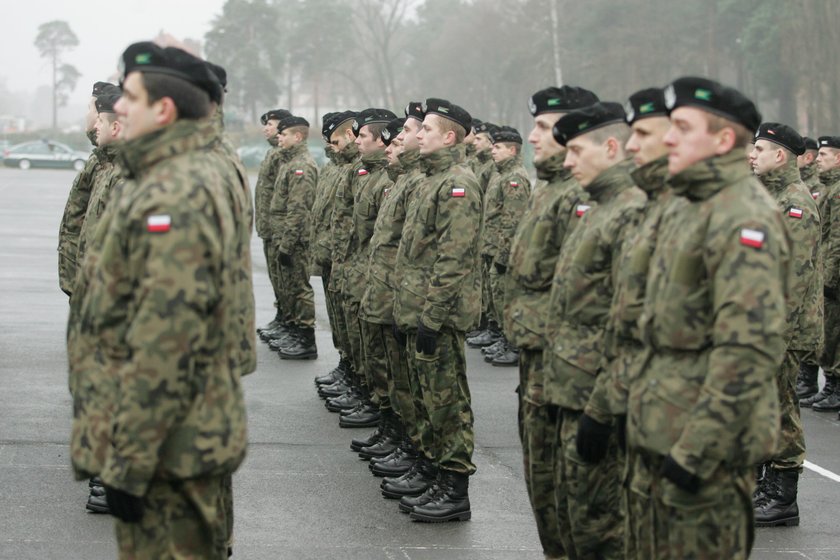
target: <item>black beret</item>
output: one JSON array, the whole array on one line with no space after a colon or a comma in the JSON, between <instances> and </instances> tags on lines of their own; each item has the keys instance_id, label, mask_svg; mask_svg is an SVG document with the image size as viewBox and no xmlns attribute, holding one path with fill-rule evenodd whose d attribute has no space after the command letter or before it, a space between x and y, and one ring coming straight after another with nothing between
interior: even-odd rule
<instances>
[{"instance_id":1,"label":"black beret","mask_svg":"<svg viewBox=\"0 0 840 560\"><path fill-rule=\"evenodd\" d=\"M631 95L625 105L626 121L628 125L645 118L659 116L668 116L668 111L665 106L663 89L658 88L647 88L639 91Z\"/></svg>"},{"instance_id":2,"label":"black beret","mask_svg":"<svg viewBox=\"0 0 840 560\"><path fill-rule=\"evenodd\" d=\"M397 117L394 113L386 109L376 108L368 108L358 113L355 118L352 128L357 137L362 127L372 124L379 123L384 123L386 124Z\"/></svg>"},{"instance_id":3,"label":"black beret","mask_svg":"<svg viewBox=\"0 0 840 560\"><path fill-rule=\"evenodd\" d=\"M422 102L415 102L411 101L406 107L404 112L406 118L414 118L422 122L425 117L425 113L423 109L423 105Z\"/></svg>"},{"instance_id":4,"label":"black beret","mask_svg":"<svg viewBox=\"0 0 840 560\"><path fill-rule=\"evenodd\" d=\"M551 87L543 89L533 94L529 99L529 110L533 117L545 113L565 112L590 106L599 101L598 96L594 93L583 88L565 85L559 88L555 87Z\"/></svg>"},{"instance_id":5,"label":"black beret","mask_svg":"<svg viewBox=\"0 0 840 560\"><path fill-rule=\"evenodd\" d=\"M471 129L473 134L477 134L476 129L482 125L483 121L480 119L474 117L472 118Z\"/></svg>"},{"instance_id":6,"label":"black beret","mask_svg":"<svg viewBox=\"0 0 840 560\"><path fill-rule=\"evenodd\" d=\"M565 146L569 140L597 129L616 123L626 124L624 110L621 104L613 102L599 102L591 106L569 112L559 119L553 128L554 139L560 144Z\"/></svg>"},{"instance_id":7,"label":"black beret","mask_svg":"<svg viewBox=\"0 0 840 560\"><path fill-rule=\"evenodd\" d=\"M492 123L484 121L479 121L479 124L473 126L473 130L474 134L478 134L485 133L491 135L494 130L498 129L498 126Z\"/></svg>"},{"instance_id":8,"label":"black beret","mask_svg":"<svg viewBox=\"0 0 840 560\"><path fill-rule=\"evenodd\" d=\"M425 111L426 115L431 114L435 114L452 121L464 128L466 133L472 128L472 119L470 115L465 109L446 100L437 98L428 98L425 103Z\"/></svg>"},{"instance_id":9,"label":"black beret","mask_svg":"<svg viewBox=\"0 0 840 560\"><path fill-rule=\"evenodd\" d=\"M806 151L811 150L818 150L818 144L816 140L812 138L808 137L803 137L804 142Z\"/></svg>"},{"instance_id":10,"label":"black beret","mask_svg":"<svg viewBox=\"0 0 840 560\"><path fill-rule=\"evenodd\" d=\"M826 147L840 149L840 136L820 136L818 140L819 147Z\"/></svg>"},{"instance_id":11,"label":"black beret","mask_svg":"<svg viewBox=\"0 0 840 560\"><path fill-rule=\"evenodd\" d=\"M302 117L291 115L280 120L277 127L279 133L289 128L301 126L309 127L309 122Z\"/></svg>"},{"instance_id":12,"label":"black beret","mask_svg":"<svg viewBox=\"0 0 840 560\"><path fill-rule=\"evenodd\" d=\"M502 142L508 142L522 144L523 142L522 138L518 131L515 128L507 126L501 126L490 131L490 136L493 143Z\"/></svg>"},{"instance_id":13,"label":"black beret","mask_svg":"<svg viewBox=\"0 0 840 560\"><path fill-rule=\"evenodd\" d=\"M114 106L120 98L122 94L120 90L113 91L109 90L99 95L95 100L96 109L98 113L115 113Z\"/></svg>"},{"instance_id":14,"label":"black beret","mask_svg":"<svg viewBox=\"0 0 840 560\"><path fill-rule=\"evenodd\" d=\"M269 120L281 120L290 116L292 116L290 112L284 109L274 109L268 111L260 117L261 124L266 125Z\"/></svg>"},{"instance_id":15,"label":"black beret","mask_svg":"<svg viewBox=\"0 0 840 560\"><path fill-rule=\"evenodd\" d=\"M207 67L217 80L220 88L217 90L215 98L211 95L211 100L219 104L222 102L222 93L227 93L227 77L226 70L221 66L206 60Z\"/></svg>"},{"instance_id":16,"label":"black beret","mask_svg":"<svg viewBox=\"0 0 840 560\"><path fill-rule=\"evenodd\" d=\"M189 82L208 93L211 99L220 97L221 84L205 62L201 59L181 49L174 47L167 47L163 48L151 42L139 42L131 45L123 52L120 61L120 83L130 73L134 71L145 73L156 73L169 75Z\"/></svg>"},{"instance_id":17,"label":"black beret","mask_svg":"<svg viewBox=\"0 0 840 560\"><path fill-rule=\"evenodd\" d=\"M96 97L104 93L116 91L121 93L121 89L117 85L107 82L96 82L93 86L91 96Z\"/></svg>"},{"instance_id":18,"label":"black beret","mask_svg":"<svg viewBox=\"0 0 840 560\"><path fill-rule=\"evenodd\" d=\"M322 135L326 142L329 143L329 133L330 131L329 126L335 118L339 113L335 112L329 112L322 115L322 130L321 128Z\"/></svg>"},{"instance_id":19,"label":"black beret","mask_svg":"<svg viewBox=\"0 0 840 560\"><path fill-rule=\"evenodd\" d=\"M754 103L736 89L721 84L715 81L700 77L683 77L675 81L665 88L664 94L666 106L670 112L681 106L693 106L715 114L742 125L751 131L756 130L762 121L761 116Z\"/></svg>"},{"instance_id":20,"label":"black beret","mask_svg":"<svg viewBox=\"0 0 840 560\"><path fill-rule=\"evenodd\" d=\"M393 139L402 131L405 120L405 118L396 118L391 120L382 131L380 135L383 142L386 146L390 145Z\"/></svg>"},{"instance_id":21,"label":"black beret","mask_svg":"<svg viewBox=\"0 0 840 560\"><path fill-rule=\"evenodd\" d=\"M331 141L331 137L334 131L341 125L347 121L356 118L357 113L353 111L345 111L343 112L335 113L331 120L327 124L326 122L322 132L324 138L328 143Z\"/></svg>"},{"instance_id":22,"label":"black beret","mask_svg":"<svg viewBox=\"0 0 840 560\"><path fill-rule=\"evenodd\" d=\"M796 155L800 155L804 154L806 149L804 139L799 135L797 131L787 125L771 122L761 124L755 134L754 140L764 139L779 145L788 150Z\"/></svg>"}]
</instances>

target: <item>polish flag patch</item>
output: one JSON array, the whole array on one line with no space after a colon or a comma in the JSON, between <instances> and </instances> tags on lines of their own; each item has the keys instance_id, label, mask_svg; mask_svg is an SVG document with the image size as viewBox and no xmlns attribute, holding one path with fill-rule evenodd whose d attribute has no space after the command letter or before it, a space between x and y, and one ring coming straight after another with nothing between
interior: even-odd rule
<instances>
[{"instance_id":1,"label":"polish flag patch","mask_svg":"<svg viewBox=\"0 0 840 560\"><path fill-rule=\"evenodd\" d=\"M799 208L791 207L789 210L788 214L789 216L794 218L801 219L803 216L803 210Z\"/></svg>"},{"instance_id":2,"label":"polish flag patch","mask_svg":"<svg viewBox=\"0 0 840 560\"><path fill-rule=\"evenodd\" d=\"M369 174L368 170L364 169L361 169L357 171L359 176L364 176Z\"/></svg>"},{"instance_id":3,"label":"polish flag patch","mask_svg":"<svg viewBox=\"0 0 840 560\"><path fill-rule=\"evenodd\" d=\"M519 186L519 183L515 181L510 181L510 187L514 187L515 188Z\"/></svg>"},{"instance_id":4,"label":"polish flag patch","mask_svg":"<svg viewBox=\"0 0 840 560\"><path fill-rule=\"evenodd\" d=\"M384 188L383 196L385 196L387 197L391 189L390 188L386 188L385 190Z\"/></svg>"},{"instance_id":5,"label":"polish flag patch","mask_svg":"<svg viewBox=\"0 0 840 560\"><path fill-rule=\"evenodd\" d=\"M740 243L743 245L755 248L761 248L764 242L765 236L764 232L757 230L746 228L742 228L740 235Z\"/></svg>"},{"instance_id":6,"label":"polish flag patch","mask_svg":"<svg viewBox=\"0 0 840 560\"><path fill-rule=\"evenodd\" d=\"M304 175L304 171L300 169L296 170L295 171L295 175L298 176L302 176Z\"/></svg>"},{"instance_id":7,"label":"polish flag patch","mask_svg":"<svg viewBox=\"0 0 840 560\"><path fill-rule=\"evenodd\" d=\"M169 232L171 225L171 216L167 214L168 215L151 215L147 217L147 232Z\"/></svg>"},{"instance_id":8,"label":"polish flag patch","mask_svg":"<svg viewBox=\"0 0 840 560\"><path fill-rule=\"evenodd\" d=\"M591 207L592 206L588 205L581 204L576 206L576 216L578 217L582 217Z\"/></svg>"},{"instance_id":9,"label":"polish flag patch","mask_svg":"<svg viewBox=\"0 0 840 560\"><path fill-rule=\"evenodd\" d=\"M815 192L813 193L812 194L812 198L816 200L817 199L819 199L820 195L820 193L819 192Z\"/></svg>"},{"instance_id":10,"label":"polish flag patch","mask_svg":"<svg viewBox=\"0 0 840 560\"><path fill-rule=\"evenodd\" d=\"M451 197L465 197L465 188L461 187L453 187L451 190Z\"/></svg>"}]
</instances>

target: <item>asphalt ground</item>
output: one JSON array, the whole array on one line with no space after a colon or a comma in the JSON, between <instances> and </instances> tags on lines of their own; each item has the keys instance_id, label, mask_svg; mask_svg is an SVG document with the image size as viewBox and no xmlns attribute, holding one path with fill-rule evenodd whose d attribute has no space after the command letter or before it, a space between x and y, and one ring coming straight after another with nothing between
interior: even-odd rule
<instances>
[{"instance_id":1,"label":"asphalt ground","mask_svg":"<svg viewBox=\"0 0 840 560\"><path fill-rule=\"evenodd\" d=\"M283 362L261 342L258 349L259 369L245 379L250 439L247 459L234 478L236 525L235 559L307 559L380 560L437 559L538 560L542 556L524 486L519 442L516 430L516 368L494 368L483 362L477 350L466 351L475 418L477 473L471 480L472 521L434 525L413 522L397 511L396 502L381 499L377 480L349 448L350 440L368 431L339 429L336 416L325 409L311 380L337 364L337 352L332 348L320 279L311 279L316 295L318 361ZM72 403L67 389L65 340L68 299L57 287L57 230L73 175L73 171L0 169L0 559L103 559L116 557L113 523L108 516L85 513L87 483L74 481L67 453ZM840 507L840 423L835 415L803 411L809 463L826 470L823 474L807 468L801 477L799 500L802 522L800 527L758 530L753 559L840 559L840 541L837 518ZM272 319L271 294L259 239L254 236L253 249L258 325Z\"/></svg>"}]
</instances>

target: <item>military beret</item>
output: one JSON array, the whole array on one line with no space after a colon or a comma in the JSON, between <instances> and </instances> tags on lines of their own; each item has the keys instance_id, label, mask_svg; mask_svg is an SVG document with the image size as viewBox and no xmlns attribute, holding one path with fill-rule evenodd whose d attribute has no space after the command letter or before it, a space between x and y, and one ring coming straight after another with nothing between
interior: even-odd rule
<instances>
[{"instance_id":1,"label":"military beret","mask_svg":"<svg viewBox=\"0 0 840 560\"><path fill-rule=\"evenodd\" d=\"M736 89L721 84L715 81L700 77L684 77L676 80L664 89L665 104L670 114L674 109L684 106L690 106L699 108L740 124L752 131L756 130L761 122L761 115L753 102Z\"/></svg>"},{"instance_id":2,"label":"military beret","mask_svg":"<svg viewBox=\"0 0 840 560\"><path fill-rule=\"evenodd\" d=\"M290 112L284 109L275 109L267 112L260 117L261 124L266 125L269 120L280 120L287 117L291 116Z\"/></svg>"},{"instance_id":3,"label":"military beret","mask_svg":"<svg viewBox=\"0 0 840 560\"><path fill-rule=\"evenodd\" d=\"M755 134L755 140L764 139L779 145L788 150L796 155L800 155L804 154L806 149L804 139L800 136L796 130L786 125L778 123L768 122L761 124Z\"/></svg>"},{"instance_id":4,"label":"military beret","mask_svg":"<svg viewBox=\"0 0 840 560\"><path fill-rule=\"evenodd\" d=\"M355 118L352 126L353 132L357 137L363 127L371 124L380 123L384 123L386 124L397 117L394 113L386 109L376 108L368 108L358 113Z\"/></svg>"},{"instance_id":5,"label":"military beret","mask_svg":"<svg viewBox=\"0 0 840 560\"><path fill-rule=\"evenodd\" d=\"M483 122L482 120L474 117L472 118L471 129L473 134L476 134L476 128L480 126Z\"/></svg>"},{"instance_id":6,"label":"military beret","mask_svg":"<svg viewBox=\"0 0 840 560\"><path fill-rule=\"evenodd\" d=\"M121 89L117 85L107 82L103 82L96 82L93 86L91 96L96 97L104 93L116 91L121 93Z\"/></svg>"},{"instance_id":7,"label":"military beret","mask_svg":"<svg viewBox=\"0 0 840 560\"><path fill-rule=\"evenodd\" d=\"M820 136L818 140L819 147L827 147L831 148L840 149L840 136Z\"/></svg>"},{"instance_id":8,"label":"military beret","mask_svg":"<svg viewBox=\"0 0 840 560\"><path fill-rule=\"evenodd\" d=\"M335 118L339 113L335 112L329 112L322 115L322 127L321 131L324 139L328 144L329 142L330 131L329 126Z\"/></svg>"},{"instance_id":9,"label":"military beret","mask_svg":"<svg viewBox=\"0 0 840 560\"><path fill-rule=\"evenodd\" d=\"M624 108L626 115L626 121L628 125L632 125L636 121L646 118L658 116L668 116L668 109L665 107L663 90L659 88L647 88L639 91L631 95L625 104Z\"/></svg>"},{"instance_id":10,"label":"military beret","mask_svg":"<svg viewBox=\"0 0 840 560\"><path fill-rule=\"evenodd\" d=\"M412 101L406 106L405 111L405 118L414 118L422 122L425 117L425 113L423 109L423 105L422 102L414 102Z\"/></svg>"},{"instance_id":11,"label":"military beret","mask_svg":"<svg viewBox=\"0 0 840 560\"><path fill-rule=\"evenodd\" d=\"M811 150L818 150L818 145L816 140L810 137L803 137L804 142L806 151Z\"/></svg>"},{"instance_id":12,"label":"military beret","mask_svg":"<svg viewBox=\"0 0 840 560\"><path fill-rule=\"evenodd\" d=\"M219 84L219 90L215 93L217 94L215 98L211 95L211 100L217 103L222 103L222 94L227 92L226 85L227 87L227 77L226 70L221 66L206 60L206 64L211 73L215 76Z\"/></svg>"},{"instance_id":13,"label":"military beret","mask_svg":"<svg viewBox=\"0 0 840 560\"><path fill-rule=\"evenodd\" d=\"M389 122L379 135L386 146L390 145L392 141L403 129L405 118L395 118Z\"/></svg>"},{"instance_id":14,"label":"military beret","mask_svg":"<svg viewBox=\"0 0 840 560\"><path fill-rule=\"evenodd\" d=\"M533 117L541 114L548 113L565 112L590 106L599 101L598 96L594 93L583 88L565 85L561 87L551 87L543 89L533 94L529 99L529 110Z\"/></svg>"},{"instance_id":15,"label":"military beret","mask_svg":"<svg viewBox=\"0 0 840 560\"><path fill-rule=\"evenodd\" d=\"M518 131L515 128L507 126L501 126L490 131L490 137L493 143L504 142L508 142L522 144L523 142L522 138Z\"/></svg>"},{"instance_id":16,"label":"military beret","mask_svg":"<svg viewBox=\"0 0 840 560\"><path fill-rule=\"evenodd\" d=\"M569 112L559 119L553 128L554 139L564 147L571 139L609 125L619 123L626 124L624 110L621 104L613 102L599 102L591 106Z\"/></svg>"},{"instance_id":17,"label":"military beret","mask_svg":"<svg viewBox=\"0 0 840 560\"><path fill-rule=\"evenodd\" d=\"M464 128L465 132L469 131L472 126L472 119L470 115L465 109L446 100L437 98L428 98L425 103L425 111L426 115L435 114L452 121Z\"/></svg>"},{"instance_id":18,"label":"military beret","mask_svg":"<svg viewBox=\"0 0 840 560\"><path fill-rule=\"evenodd\" d=\"M120 98L122 94L120 90L111 91L109 87L109 91L103 93L96 97L95 102L96 109L98 113L115 113L114 107L116 103Z\"/></svg>"},{"instance_id":19,"label":"military beret","mask_svg":"<svg viewBox=\"0 0 840 560\"><path fill-rule=\"evenodd\" d=\"M336 113L331 121L322 132L325 136L326 141L329 142L334 131L341 125L349 120L355 120L358 113L354 111L343 111L345 112Z\"/></svg>"},{"instance_id":20,"label":"military beret","mask_svg":"<svg viewBox=\"0 0 840 560\"><path fill-rule=\"evenodd\" d=\"M492 123L484 121L479 121L479 124L473 127L474 134L479 134L483 133L491 135L494 130L498 129L498 126Z\"/></svg>"},{"instance_id":21,"label":"military beret","mask_svg":"<svg viewBox=\"0 0 840 560\"><path fill-rule=\"evenodd\" d=\"M292 115L280 119L280 120L277 126L278 132L279 133L289 128L296 127L300 126L309 127L309 122L302 117Z\"/></svg>"},{"instance_id":22,"label":"military beret","mask_svg":"<svg viewBox=\"0 0 840 560\"><path fill-rule=\"evenodd\" d=\"M124 51L120 59L120 83L131 72L153 73L164 74L185 80L203 90L212 98L219 98L221 84L205 62L201 59L181 49L174 47L161 47L152 42L139 42L131 45Z\"/></svg>"}]
</instances>

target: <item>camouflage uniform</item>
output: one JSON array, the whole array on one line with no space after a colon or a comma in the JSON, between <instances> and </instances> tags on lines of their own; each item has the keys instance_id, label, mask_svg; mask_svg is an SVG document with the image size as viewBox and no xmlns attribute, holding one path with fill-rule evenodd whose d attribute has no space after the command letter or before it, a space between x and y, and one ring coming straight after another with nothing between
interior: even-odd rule
<instances>
[{"instance_id":1,"label":"camouflage uniform","mask_svg":"<svg viewBox=\"0 0 840 560\"><path fill-rule=\"evenodd\" d=\"M278 170L282 164L281 156L282 148L273 145L268 151L260 167L254 193L255 215L255 223L257 235L263 240L263 249L266 260L268 273L275 299L274 304L277 309L281 310L279 282L276 273L276 264L277 259L271 239L270 218L270 207Z\"/></svg>"},{"instance_id":2,"label":"camouflage uniform","mask_svg":"<svg viewBox=\"0 0 840 560\"><path fill-rule=\"evenodd\" d=\"M620 504L620 475L623 467L615 434L611 434L606 458L596 464L587 463L578 455L575 443L580 418L604 363L604 333L619 267L614 265L613 257L622 254L629 232L635 228L647 197L633 182L629 174L632 164L626 161L617 164L599 174L585 190L598 205L585 213L578 228L568 237L558 259L546 314L547 345L544 351L545 370L544 395L546 402L559 407L555 454L555 496L563 545L571 557L592 558L621 558L623 554L623 532Z\"/></svg>"},{"instance_id":3,"label":"camouflage uniform","mask_svg":"<svg viewBox=\"0 0 840 560\"><path fill-rule=\"evenodd\" d=\"M554 466L553 445L555 438L556 416L543 399L543 365L542 356L545 339L544 309L548 304L551 285L557 260L565 240L574 229L588 206L588 196L563 166L565 152L536 164L538 181L532 191L528 207L519 224L511 244L504 313L504 329L511 343L520 348L520 380L517 390L519 397L519 430L522 443L526 486L537 523L538 533L546 556L558 557L565 553L560 540L554 494Z\"/></svg>"},{"instance_id":4,"label":"camouflage uniform","mask_svg":"<svg viewBox=\"0 0 840 560\"><path fill-rule=\"evenodd\" d=\"M121 181L122 170L117 161L117 155L118 147L114 144L110 144L98 149L98 158L99 163L92 177L90 194L84 219L80 231L77 254L77 262L82 264L86 252L86 248L90 243L100 219L108 203L110 193L114 186Z\"/></svg>"},{"instance_id":5,"label":"camouflage uniform","mask_svg":"<svg viewBox=\"0 0 840 560\"><path fill-rule=\"evenodd\" d=\"M674 194L689 200L663 221L650 265L644 306L639 324L648 354L638 376L629 385L627 438L634 457L629 495L628 531L637 543L650 541L653 550L637 550L637 558L746 559L753 541L753 510L754 466L768 458L777 446L779 419L778 394L774 380L785 350L786 314L784 293L789 249L780 213L773 199L752 175L742 150L734 149L730 153L698 162L668 180ZM672 483L661 471L666 455L701 482L695 495Z\"/></svg>"},{"instance_id":6,"label":"camouflage uniform","mask_svg":"<svg viewBox=\"0 0 840 560\"><path fill-rule=\"evenodd\" d=\"M829 221L827 203L828 197L824 196L825 192L825 186L820 182L818 170L816 162L813 162L799 169L801 179L809 190L818 208L821 221L821 226L823 233L821 240L827 237L826 225ZM814 368L815 372L819 367L820 353L808 351L803 354L802 358L802 362ZM820 260L820 267L822 267L821 258Z\"/></svg>"},{"instance_id":7,"label":"camouflage uniform","mask_svg":"<svg viewBox=\"0 0 840 560\"><path fill-rule=\"evenodd\" d=\"M464 333L478 320L480 286L478 245L480 236L482 208L481 193L474 175L467 165L461 163L458 148L441 149L424 157L426 177L416 188L416 198L409 207L398 252L396 269L402 273L394 308L394 318L399 329L407 333L408 362L411 379L417 379L423 401L415 407L426 412L423 418L419 418L424 455L442 469L470 475L476 470L471 458L474 447L473 420L464 353ZM415 352L417 327L421 323L428 329L438 332L436 353L432 356Z\"/></svg>"},{"instance_id":8,"label":"camouflage uniform","mask_svg":"<svg viewBox=\"0 0 840 560\"><path fill-rule=\"evenodd\" d=\"M820 182L826 186L823 190L825 198L824 207L825 213L821 215L823 231L821 249L823 268L823 278L825 290L825 315L824 319L825 331L824 349L820 362L826 377L840 377L840 167L820 174Z\"/></svg>"},{"instance_id":9,"label":"camouflage uniform","mask_svg":"<svg viewBox=\"0 0 840 560\"><path fill-rule=\"evenodd\" d=\"M820 218L816 203L807 187L801 181L795 162L760 176L761 181L775 199L781 209L790 243L791 261L788 282L788 310L786 339L787 345L786 356L776 377L780 399L781 427L779 450L773 459L773 467L778 470L798 470L803 466L805 455L805 441L796 391L796 384L800 363L805 353L819 353L823 344L823 292L818 260L821 233Z\"/></svg>"},{"instance_id":10,"label":"camouflage uniform","mask_svg":"<svg viewBox=\"0 0 840 560\"><path fill-rule=\"evenodd\" d=\"M309 282L309 227L318 176L318 170L305 142L301 143L282 151L283 164L278 171L271 200L269 226L277 257L275 265L285 306L288 306L288 321L291 326L312 330L315 324L314 293ZM289 255L292 261L290 266L281 265L279 257L281 253Z\"/></svg>"},{"instance_id":11,"label":"camouflage uniform","mask_svg":"<svg viewBox=\"0 0 840 560\"><path fill-rule=\"evenodd\" d=\"M244 457L247 439L244 401L236 357L241 334L234 329L240 311L235 277L238 245L237 217L230 206L230 193L241 186L232 166L226 165L213 151L219 137L211 122L180 121L125 144L121 154L128 181L106 210L113 213L100 244L94 243L89 287L80 306L80 338L90 348L95 348L94 367L71 363L74 415L71 455L76 472L86 477L100 472L105 485L143 498L146 519L135 525L116 522L120 549L124 558L146 551L174 550L207 558L225 558L228 535L221 481L238 467Z\"/></svg>"},{"instance_id":12,"label":"camouflage uniform","mask_svg":"<svg viewBox=\"0 0 840 560\"><path fill-rule=\"evenodd\" d=\"M78 269L81 264L77 257L80 236L91 193L92 182L99 165L99 149L95 148L86 163L84 168L76 177L70 190L62 218L59 231L58 258L59 286L69 296L73 292Z\"/></svg>"},{"instance_id":13,"label":"camouflage uniform","mask_svg":"<svg viewBox=\"0 0 840 560\"><path fill-rule=\"evenodd\" d=\"M393 171L393 164L387 168L391 179L396 181L385 191L370 242L370 253L366 289L360 304L361 318L368 323L372 332L378 331L380 340L384 341L389 401L393 409L402 420L409 436L416 445L420 446L420 439L416 429L414 402L412 398L412 385L409 378L405 347L400 345L393 333L394 315L394 295L398 287L396 264L397 254L409 204L420 181L425 177L420 169L420 151L415 150L399 154L399 175Z\"/></svg>"},{"instance_id":14,"label":"camouflage uniform","mask_svg":"<svg viewBox=\"0 0 840 560\"><path fill-rule=\"evenodd\" d=\"M483 255L480 263L482 278L481 283L482 287L481 298L481 311L486 320L501 323L501 318L495 315L492 306L493 296L490 276L492 265L492 256L485 257ZM495 164L490 149L476 153L474 159L470 161L470 166L478 180L482 195L482 200L484 200L492 177L495 172Z\"/></svg>"}]
</instances>

